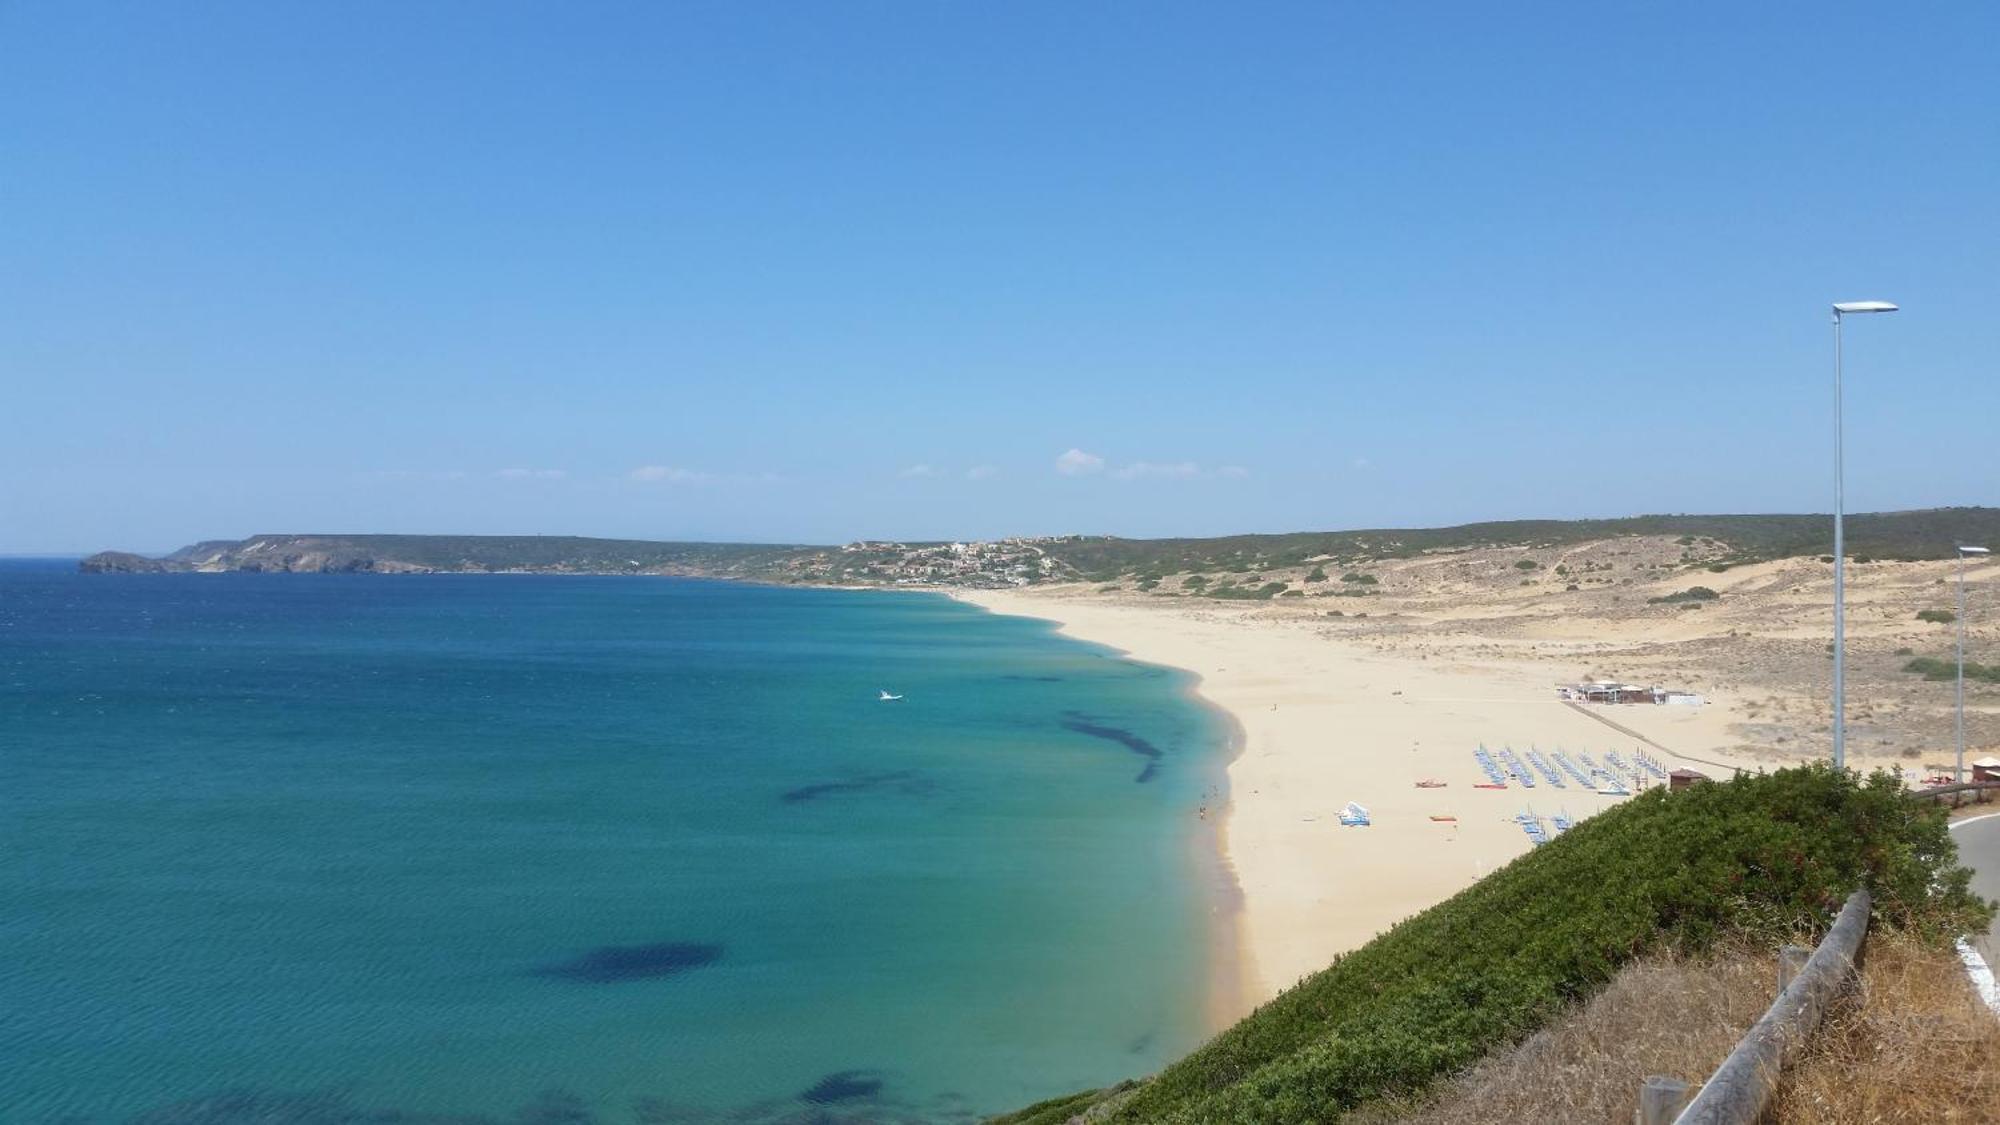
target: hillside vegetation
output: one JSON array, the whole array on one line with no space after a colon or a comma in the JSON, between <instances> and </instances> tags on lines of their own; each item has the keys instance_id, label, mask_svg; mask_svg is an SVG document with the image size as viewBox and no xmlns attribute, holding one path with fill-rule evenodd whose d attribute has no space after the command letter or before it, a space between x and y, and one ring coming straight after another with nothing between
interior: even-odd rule
<instances>
[{"instance_id":1,"label":"hillside vegetation","mask_svg":"<svg viewBox=\"0 0 2000 1125\"><path fill-rule=\"evenodd\" d=\"M1831 554L1831 516L1814 514L1746 514L1742 515L1654 515L1602 520L1531 520L1481 523L1434 529L1384 529L1180 539L1069 538L1050 545L1048 555L1089 579L1107 581L1119 576L1292 567L1329 559L1338 565L1412 557L1427 553L1493 548L1551 549L1596 540L1651 536L1676 537L1713 546L1712 561L1724 567L1781 558ZM1928 560L1953 558L1956 543L2000 540L2000 508L1951 508L1847 516L1847 552L1856 559Z\"/></svg>"},{"instance_id":2,"label":"hillside vegetation","mask_svg":"<svg viewBox=\"0 0 2000 1125\"><path fill-rule=\"evenodd\" d=\"M1722 570L1749 562L1823 554L1831 550L1830 518L1822 515L1671 515L1602 520L1493 522L1431 529L1387 529L1181 539L1127 539L1099 536L1029 537L976 543L862 542L839 546L674 542L555 536L277 534L200 542L158 559L109 550L83 561L84 570L107 573L194 571L330 572L518 572L693 575L810 584L997 586L1130 578L1140 591L1153 591L1167 575L1191 574L1181 593L1203 589L1208 597L1259 600L1302 594L1268 578L1239 582L1231 578L1273 569L1314 567L1301 582L1326 582L1327 570L1427 555L1501 548L1550 549L1601 541L1653 537L1679 540L1686 566ZM1855 559L1920 560L1952 558L1956 543L2000 540L2000 508L1957 508L1849 516L1849 551ZM1343 595L1368 596L1377 579L1351 570L1342 576ZM1512 563L1526 574L1539 568L1532 559Z\"/></svg>"},{"instance_id":3,"label":"hillside vegetation","mask_svg":"<svg viewBox=\"0 0 2000 1125\"><path fill-rule=\"evenodd\" d=\"M1849 892L1865 883L1875 894L1876 924L1934 943L1986 925L1993 909L1970 893L1939 809L1908 800L1897 780L1886 774L1864 779L1823 766L1808 766L1670 793L1656 790L1591 819L1311 976L1142 1086L1058 1100L998 1119L1016 1125L1064 1122L1094 1102L1093 1119L1132 1122L1324 1122L1382 1098L1411 1098L1495 1049L1520 1039L1599 990L1630 960L1655 951L1699 952L1731 937L1774 943L1822 932Z\"/></svg>"}]
</instances>

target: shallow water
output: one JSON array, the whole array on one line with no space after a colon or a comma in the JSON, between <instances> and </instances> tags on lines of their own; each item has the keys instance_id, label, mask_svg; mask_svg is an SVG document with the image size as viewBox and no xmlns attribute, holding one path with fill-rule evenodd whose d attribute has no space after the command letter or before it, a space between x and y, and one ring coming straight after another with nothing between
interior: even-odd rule
<instances>
[{"instance_id":1,"label":"shallow water","mask_svg":"<svg viewBox=\"0 0 2000 1125\"><path fill-rule=\"evenodd\" d=\"M507 1121L952 1120L1155 1069L1192 1046L1203 1030L1210 897L1191 838L1194 811L1222 775L1223 724L1186 697L1184 677L931 595L762 588L684 580L519 576L78 575L68 564L0 563L0 1120L175 1122Z\"/></svg>"}]
</instances>

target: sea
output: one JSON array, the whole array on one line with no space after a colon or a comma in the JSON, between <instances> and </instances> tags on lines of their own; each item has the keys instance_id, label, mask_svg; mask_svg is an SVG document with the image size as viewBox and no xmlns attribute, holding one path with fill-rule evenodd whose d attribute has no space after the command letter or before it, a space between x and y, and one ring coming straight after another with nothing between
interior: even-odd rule
<instances>
[{"instance_id":1,"label":"sea","mask_svg":"<svg viewBox=\"0 0 2000 1125\"><path fill-rule=\"evenodd\" d=\"M1225 719L1192 699L1189 677L932 593L789 588L666 578L519 575L83 575L72 560L0 560L0 1122L161 1125L662 1125L669 1122L957 1122L1155 1070L1199 1043L1208 1027L1220 888L1203 810L1218 809L1230 737Z\"/></svg>"}]
</instances>

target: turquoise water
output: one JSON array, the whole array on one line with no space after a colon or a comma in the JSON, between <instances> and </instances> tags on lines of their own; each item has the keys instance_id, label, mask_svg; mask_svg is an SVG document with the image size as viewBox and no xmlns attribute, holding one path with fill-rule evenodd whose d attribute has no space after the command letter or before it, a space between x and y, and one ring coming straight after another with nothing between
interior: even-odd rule
<instances>
[{"instance_id":1,"label":"turquoise water","mask_svg":"<svg viewBox=\"0 0 2000 1125\"><path fill-rule=\"evenodd\" d=\"M1223 766L1221 723L1186 698L1184 677L933 595L761 588L682 580L515 576L76 575L71 565L0 561L0 1120L171 1123L838 1121L954 1120L1153 1070L1195 1044L1203 1029L1212 885L1190 825Z\"/></svg>"}]
</instances>

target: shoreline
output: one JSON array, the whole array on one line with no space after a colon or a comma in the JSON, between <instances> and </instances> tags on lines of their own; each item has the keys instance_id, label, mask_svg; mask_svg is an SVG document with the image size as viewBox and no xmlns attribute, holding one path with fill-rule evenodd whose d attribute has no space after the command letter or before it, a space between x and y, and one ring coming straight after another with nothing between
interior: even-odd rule
<instances>
[{"instance_id":1,"label":"shoreline","mask_svg":"<svg viewBox=\"0 0 2000 1125\"><path fill-rule=\"evenodd\" d=\"M1060 635L1115 650L1123 660L1171 669L1189 677L1184 694L1191 703L1214 714L1228 733L1218 774L1220 796L1209 817L1200 818L1190 836L1192 865L1210 885L1211 910L1207 940L1209 968L1203 1003L1206 1018L1205 1035L1213 1035L1236 1022L1262 1002L1244 926L1244 893L1229 851L1228 830L1235 800L1230 772L1247 747L1247 733L1240 715L1202 691L1205 678L1198 670L1163 660L1148 659L1113 638L1076 631L1072 622L1036 606L1014 604L1017 591L952 588L936 588L931 591L1000 616L1018 617L1048 623Z\"/></svg>"},{"instance_id":2,"label":"shoreline","mask_svg":"<svg viewBox=\"0 0 2000 1125\"><path fill-rule=\"evenodd\" d=\"M1214 938L1209 1007L1217 1030L1400 921L1449 897L1533 846L1513 817L1528 808L1543 816L1562 811L1580 820L1618 801L1577 787L1479 790L1475 746L1633 752L1635 740L1591 712L1571 709L1553 696L1554 670L1536 662L1467 662L1377 651L1335 635L1309 618L1277 617L1211 603L1138 603L1068 589L939 591L992 612L1053 622L1061 634L1116 649L1131 659L1186 671L1195 698L1231 718L1233 732L1222 804L1210 830L1218 878L1234 884L1235 900ZM1674 768L1681 753L1722 760L1727 708L1621 708L1620 719ZM1348 800L1367 806L1375 823L1366 829L1339 826L1337 813ZM1416 788L1416 780L1444 779L1444 788Z\"/></svg>"}]
</instances>

